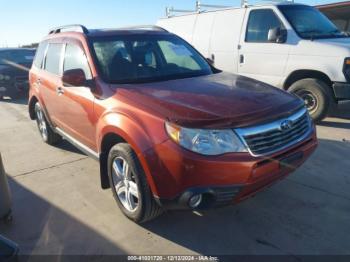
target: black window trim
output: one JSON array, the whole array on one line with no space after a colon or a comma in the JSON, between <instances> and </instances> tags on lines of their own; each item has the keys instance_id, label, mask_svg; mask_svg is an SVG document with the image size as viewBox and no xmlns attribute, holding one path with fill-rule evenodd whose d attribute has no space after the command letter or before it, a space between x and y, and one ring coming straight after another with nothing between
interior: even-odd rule
<instances>
[{"instance_id":1,"label":"black window trim","mask_svg":"<svg viewBox=\"0 0 350 262\"><path fill-rule=\"evenodd\" d=\"M286 29L286 27L283 22L275 11L274 9L270 8L258 8L260 9L256 9L250 10L248 20L247 18L246 29L244 41L246 43L250 43L255 44L264 43L277 44L272 42L266 41L247 41L248 30L249 22L252 12L257 11L265 10L269 10L272 11L281 24L281 29Z\"/></svg>"}]
</instances>

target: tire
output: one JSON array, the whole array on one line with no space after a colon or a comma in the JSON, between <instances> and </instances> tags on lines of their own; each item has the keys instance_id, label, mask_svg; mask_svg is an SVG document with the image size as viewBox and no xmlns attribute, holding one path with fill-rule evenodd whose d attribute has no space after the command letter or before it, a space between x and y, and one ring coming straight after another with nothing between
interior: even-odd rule
<instances>
[{"instance_id":1,"label":"tire","mask_svg":"<svg viewBox=\"0 0 350 262\"><path fill-rule=\"evenodd\" d=\"M47 120L44 114L40 105L39 102L36 102L35 107L35 112L37 125L41 136L44 142L50 145L55 145L61 141L62 137L54 132Z\"/></svg>"},{"instance_id":2,"label":"tire","mask_svg":"<svg viewBox=\"0 0 350 262\"><path fill-rule=\"evenodd\" d=\"M135 153L129 145L125 143L121 143L116 145L110 150L108 158L108 176L113 195L119 207L125 216L137 223L143 223L154 219L162 213L162 209L160 207L155 201L140 163ZM126 168L125 163L127 164L128 168Z\"/></svg>"},{"instance_id":3,"label":"tire","mask_svg":"<svg viewBox=\"0 0 350 262\"><path fill-rule=\"evenodd\" d=\"M300 80L295 83L287 90L304 100L307 107L311 116L315 123L319 123L326 117L330 110L334 102L334 97L330 89L327 84L320 80L316 79L311 79L306 79Z\"/></svg>"}]
</instances>

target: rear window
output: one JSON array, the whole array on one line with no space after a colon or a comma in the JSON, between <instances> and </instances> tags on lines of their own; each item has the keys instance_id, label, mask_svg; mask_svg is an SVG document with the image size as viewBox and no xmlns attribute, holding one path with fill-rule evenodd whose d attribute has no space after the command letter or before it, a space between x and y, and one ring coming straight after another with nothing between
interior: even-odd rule
<instances>
[{"instance_id":1,"label":"rear window","mask_svg":"<svg viewBox=\"0 0 350 262\"><path fill-rule=\"evenodd\" d=\"M35 50L8 50L4 51L0 51L0 64L8 64L9 62L17 64L31 64L33 61L35 53Z\"/></svg>"},{"instance_id":2,"label":"rear window","mask_svg":"<svg viewBox=\"0 0 350 262\"><path fill-rule=\"evenodd\" d=\"M63 44L49 44L45 62L45 70L51 73L56 75L60 75L61 73L60 67L61 63L61 56L62 52Z\"/></svg>"},{"instance_id":3,"label":"rear window","mask_svg":"<svg viewBox=\"0 0 350 262\"><path fill-rule=\"evenodd\" d=\"M43 64L43 61L45 53L47 46L47 42L41 42L39 46L36 53L34 61L34 65L39 68L41 68Z\"/></svg>"}]
</instances>

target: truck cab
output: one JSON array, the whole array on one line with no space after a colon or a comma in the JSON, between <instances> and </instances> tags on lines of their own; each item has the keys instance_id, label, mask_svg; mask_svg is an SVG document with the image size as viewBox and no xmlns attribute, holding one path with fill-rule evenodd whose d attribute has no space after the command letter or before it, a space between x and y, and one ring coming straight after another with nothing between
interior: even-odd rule
<instances>
[{"instance_id":1,"label":"truck cab","mask_svg":"<svg viewBox=\"0 0 350 262\"><path fill-rule=\"evenodd\" d=\"M350 99L350 39L348 35L338 30L336 26L324 15L315 8L307 5L288 3L278 3L258 6L245 6L237 8L225 8L217 10L203 11L177 16L171 16L158 20L158 25L184 38L194 46L219 69L233 73L240 74L275 86L294 93L304 100L313 119L318 122L325 118L332 107L341 101Z\"/></svg>"}]
</instances>

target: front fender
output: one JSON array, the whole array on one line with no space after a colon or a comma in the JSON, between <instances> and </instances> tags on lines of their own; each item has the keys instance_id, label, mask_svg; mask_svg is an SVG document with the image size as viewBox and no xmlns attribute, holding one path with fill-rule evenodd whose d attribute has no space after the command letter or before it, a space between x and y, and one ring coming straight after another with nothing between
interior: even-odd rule
<instances>
[{"instance_id":1,"label":"front fender","mask_svg":"<svg viewBox=\"0 0 350 262\"><path fill-rule=\"evenodd\" d=\"M153 193L153 194L157 194L158 191L153 177L150 171L149 166L145 158L144 154L147 150L164 141L165 139L162 134L164 129L162 125L161 121L156 121L152 122L147 125L153 127L150 129L148 129L140 123L123 114L119 113L106 113L99 121L97 127L97 142L99 154L103 153L102 150L102 144L103 140L107 135L114 134L118 136L128 143L132 147L136 154L142 166L149 184ZM162 126L160 131L159 126Z\"/></svg>"}]
</instances>

